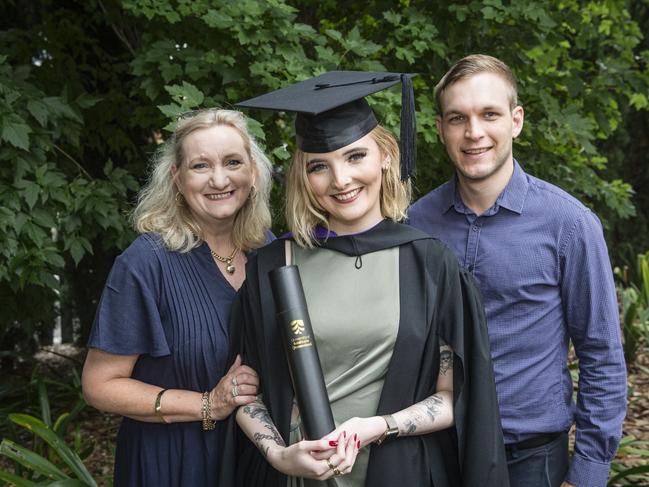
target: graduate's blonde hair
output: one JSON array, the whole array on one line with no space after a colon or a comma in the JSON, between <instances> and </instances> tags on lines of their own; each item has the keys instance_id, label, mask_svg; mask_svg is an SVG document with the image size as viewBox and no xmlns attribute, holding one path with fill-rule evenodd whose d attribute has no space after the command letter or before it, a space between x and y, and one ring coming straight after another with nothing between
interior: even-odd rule
<instances>
[{"instance_id":1,"label":"graduate's blonde hair","mask_svg":"<svg viewBox=\"0 0 649 487\"><path fill-rule=\"evenodd\" d=\"M292 233L295 240L301 247L312 248L316 242L314 231L317 224L329 229L328 216L324 209L319 205L312 191L308 180L306 168L308 160L308 154L298 148L294 154L288 177L286 217L288 226ZM410 180L402 181L400 177L400 159L398 143L392 133L379 125L369 133L377 144L381 153L388 161L387 169L382 172L380 203L382 216L397 222L403 220L406 216L406 212L411 200L411 185Z\"/></svg>"},{"instance_id":2,"label":"graduate's blonde hair","mask_svg":"<svg viewBox=\"0 0 649 487\"><path fill-rule=\"evenodd\" d=\"M266 241L267 233L271 223L269 200L272 178L272 165L249 132L245 116L238 111L212 108L198 111L188 118L179 118L174 135L157 150L152 160L151 171L148 182L139 192L137 205L132 215L133 226L138 233L153 232L159 234L170 251L187 252L199 246L203 239L203 232L174 183L172 166L179 170L184 161L183 144L188 135L199 130L221 125L232 127L239 133L242 138L247 155L252 163L255 176L255 183L248 198L235 217L232 233L232 244L244 251L262 246Z\"/></svg>"}]
</instances>

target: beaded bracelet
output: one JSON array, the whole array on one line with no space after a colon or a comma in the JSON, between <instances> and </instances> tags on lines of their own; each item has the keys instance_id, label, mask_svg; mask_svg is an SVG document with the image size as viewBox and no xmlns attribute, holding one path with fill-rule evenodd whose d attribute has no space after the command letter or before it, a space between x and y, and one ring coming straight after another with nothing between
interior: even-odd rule
<instances>
[{"instance_id":1,"label":"beaded bracelet","mask_svg":"<svg viewBox=\"0 0 649 487\"><path fill-rule=\"evenodd\" d=\"M215 429L216 425L216 420L212 419L211 412L212 406L210 394L209 392L202 392L202 406L201 410L202 414L202 429L205 431L210 431Z\"/></svg>"}]
</instances>

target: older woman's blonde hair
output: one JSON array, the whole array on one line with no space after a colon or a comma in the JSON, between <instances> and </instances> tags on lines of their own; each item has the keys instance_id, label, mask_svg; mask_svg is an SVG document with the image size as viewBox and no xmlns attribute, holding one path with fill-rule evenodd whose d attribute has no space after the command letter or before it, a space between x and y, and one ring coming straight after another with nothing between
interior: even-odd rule
<instances>
[{"instance_id":1,"label":"older woman's blonde hair","mask_svg":"<svg viewBox=\"0 0 649 487\"><path fill-rule=\"evenodd\" d=\"M253 165L255 184L247 200L235 217L232 233L233 244L244 251L262 246L266 241L267 233L271 223L269 201L272 177L272 165L249 132L245 116L238 111L213 108L198 111L192 116L178 121L174 135L158 149L152 161L152 167L149 179L138 195L138 202L131 219L135 230L141 233L152 232L159 234L170 251L187 252L199 246L203 239L203 232L174 183L172 168L180 169L184 159L183 144L187 136L197 130L223 125L233 127L241 136L248 156Z\"/></svg>"},{"instance_id":2,"label":"older woman's blonde hair","mask_svg":"<svg viewBox=\"0 0 649 487\"><path fill-rule=\"evenodd\" d=\"M294 154L288 177L286 218L288 226L292 233L295 240L300 246L310 248L314 247L316 243L314 231L317 224L329 229L328 216L326 212L318 203L312 191L308 180L306 168L309 155L298 148ZM406 217L406 210L411 200L411 180L401 181L400 174L400 159L398 143L392 133L379 125L372 130L370 134L378 146L381 153L388 161L387 169L382 172L380 200L381 213L383 217L399 222Z\"/></svg>"}]
</instances>

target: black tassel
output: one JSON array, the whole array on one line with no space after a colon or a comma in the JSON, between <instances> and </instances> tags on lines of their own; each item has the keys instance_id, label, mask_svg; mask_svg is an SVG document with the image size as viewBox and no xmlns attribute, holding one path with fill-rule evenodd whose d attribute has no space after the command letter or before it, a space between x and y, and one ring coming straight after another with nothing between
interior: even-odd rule
<instances>
[{"instance_id":1,"label":"black tassel","mask_svg":"<svg viewBox=\"0 0 649 487\"><path fill-rule=\"evenodd\" d=\"M411 75L401 74L402 90L402 104L400 130L400 149L401 157L400 161L401 179L403 182L416 174L416 128L415 103Z\"/></svg>"}]
</instances>

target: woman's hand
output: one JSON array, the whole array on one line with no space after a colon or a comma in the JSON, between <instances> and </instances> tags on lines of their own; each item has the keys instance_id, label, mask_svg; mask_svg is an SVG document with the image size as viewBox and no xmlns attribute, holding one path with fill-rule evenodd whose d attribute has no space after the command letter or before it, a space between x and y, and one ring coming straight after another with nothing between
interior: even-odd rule
<instances>
[{"instance_id":1,"label":"woman's hand","mask_svg":"<svg viewBox=\"0 0 649 487\"><path fill-rule=\"evenodd\" d=\"M228 417L237 407L248 404L255 400L258 392L259 380L257 373L250 367L242 364L241 358L238 354L236 359L228 371L210 393L212 406L212 417L217 420L222 420Z\"/></svg>"},{"instance_id":2,"label":"woman's hand","mask_svg":"<svg viewBox=\"0 0 649 487\"><path fill-rule=\"evenodd\" d=\"M358 440L354 440L352 436L342 433L334 439L326 439L332 437L329 435L321 440L309 441L304 440L287 447L274 447L269 449L267 453L267 459L272 466L286 475L311 479L324 480L337 475L344 475L352 470L358 451Z\"/></svg>"},{"instance_id":3,"label":"woman's hand","mask_svg":"<svg viewBox=\"0 0 649 487\"><path fill-rule=\"evenodd\" d=\"M335 430L325 437L325 439L332 439L342 434L351 435L357 443L359 449L372 443L382 435L386 431L387 427L386 421L381 416L373 416L367 418L355 417L351 418L338 426Z\"/></svg>"}]
</instances>

